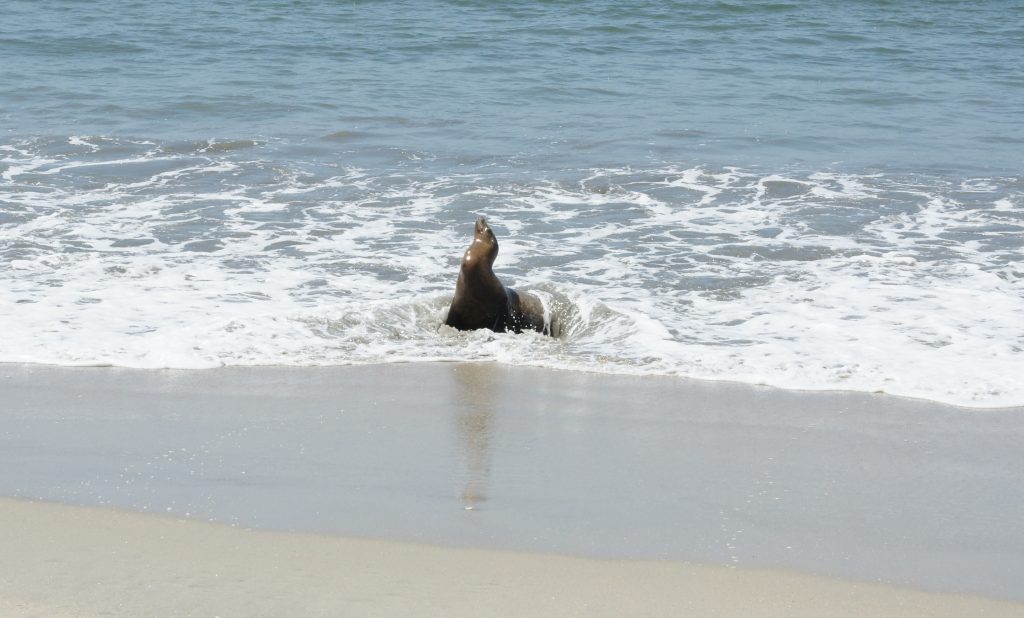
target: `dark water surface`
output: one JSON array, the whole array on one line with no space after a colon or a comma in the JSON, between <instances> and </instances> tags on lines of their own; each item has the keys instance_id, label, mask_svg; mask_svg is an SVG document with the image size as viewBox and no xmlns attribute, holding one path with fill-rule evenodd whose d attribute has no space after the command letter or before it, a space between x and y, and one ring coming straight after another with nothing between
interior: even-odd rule
<instances>
[{"instance_id":1,"label":"dark water surface","mask_svg":"<svg viewBox=\"0 0 1024 618\"><path fill-rule=\"evenodd\" d=\"M965 170L1018 170L1024 141L1021 119L1024 84L1024 5L1004 2L830 2L808 3L760 2L382 2L25 2L8 0L0 33L0 127L14 135L111 135L169 139L324 139L350 146L317 144L327 157L349 152L359 163L377 149L392 148L468 159L527 157L542 165L634 165L656 160L737 165L836 164Z\"/></svg>"}]
</instances>

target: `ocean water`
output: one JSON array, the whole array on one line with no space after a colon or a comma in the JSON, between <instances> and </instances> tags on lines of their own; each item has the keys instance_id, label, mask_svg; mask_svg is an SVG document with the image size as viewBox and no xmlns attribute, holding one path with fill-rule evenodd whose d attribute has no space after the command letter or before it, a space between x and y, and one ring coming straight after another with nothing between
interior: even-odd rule
<instances>
[{"instance_id":1,"label":"ocean water","mask_svg":"<svg viewBox=\"0 0 1024 618\"><path fill-rule=\"evenodd\" d=\"M0 362L188 368L234 365L328 365L468 359L599 372L674 375L810 389L878 391L970 406L1024 406L1024 4L1001 2L353 2L297 1L45 2L3 0L0 49ZM501 242L496 270L506 284L537 293L561 327L560 337L463 332L441 326L476 215L487 215Z\"/></svg>"}]
</instances>

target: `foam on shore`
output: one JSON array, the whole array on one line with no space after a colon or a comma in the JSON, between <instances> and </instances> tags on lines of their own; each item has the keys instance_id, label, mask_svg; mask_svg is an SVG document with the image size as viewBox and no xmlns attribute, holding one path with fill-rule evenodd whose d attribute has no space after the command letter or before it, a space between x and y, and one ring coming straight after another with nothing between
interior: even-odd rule
<instances>
[{"instance_id":1,"label":"foam on shore","mask_svg":"<svg viewBox=\"0 0 1024 618\"><path fill-rule=\"evenodd\" d=\"M0 145L0 260L0 361L174 369L257 365L324 366L468 358L512 364L622 374L685 376L811 390L877 391L975 407L1024 405L1024 357L1018 317L1024 312L1024 277L1018 268L1024 202L1019 178L657 165L552 170L436 162L378 168L306 160L299 144L283 141L177 142L74 136L66 140L29 139ZM459 257L469 242L472 220L487 213L502 245L496 269L506 283L544 295L565 333L557 340L458 333L440 327L453 291Z\"/></svg>"}]
</instances>

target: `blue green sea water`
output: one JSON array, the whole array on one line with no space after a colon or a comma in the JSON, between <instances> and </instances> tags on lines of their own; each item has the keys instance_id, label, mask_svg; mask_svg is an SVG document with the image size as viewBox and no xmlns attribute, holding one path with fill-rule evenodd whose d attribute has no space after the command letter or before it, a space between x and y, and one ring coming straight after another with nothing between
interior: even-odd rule
<instances>
[{"instance_id":1,"label":"blue green sea water","mask_svg":"<svg viewBox=\"0 0 1024 618\"><path fill-rule=\"evenodd\" d=\"M214 367L226 365L321 365L472 359L575 370L689 376L799 388L880 391L972 406L1024 405L1024 104L1024 5L1014 2L607 2L69 1L3 0L0 36L0 361L138 367ZM496 270L506 283L538 293L564 326L561 338L457 332L441 327L459 264L477 214L487 215L502 242Z\"/></svg>"}]
</instances>

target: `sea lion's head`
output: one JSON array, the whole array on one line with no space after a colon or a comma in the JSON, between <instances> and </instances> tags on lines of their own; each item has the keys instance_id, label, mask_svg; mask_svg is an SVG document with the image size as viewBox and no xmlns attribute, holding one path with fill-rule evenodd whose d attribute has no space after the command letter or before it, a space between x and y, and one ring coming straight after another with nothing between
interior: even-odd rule
<instances>
[{"instance_id":1,"label":"sea lion's head","mask_svg":"<svg viewBox=\"0 0 1024 618\"><path fill-rule=\"evenodd\" d=\"M464 267L476 265L482 263L488 267L492 266L498 253L498 242L493 232L484 217L480 216L476 221L473 242L467 250L464 256L463 263Z\"/></svg>"}]
</instances>

